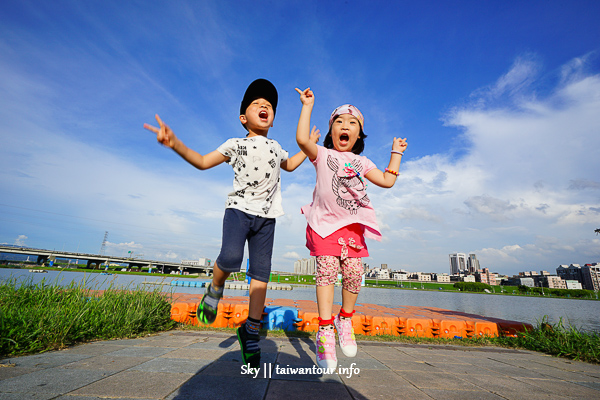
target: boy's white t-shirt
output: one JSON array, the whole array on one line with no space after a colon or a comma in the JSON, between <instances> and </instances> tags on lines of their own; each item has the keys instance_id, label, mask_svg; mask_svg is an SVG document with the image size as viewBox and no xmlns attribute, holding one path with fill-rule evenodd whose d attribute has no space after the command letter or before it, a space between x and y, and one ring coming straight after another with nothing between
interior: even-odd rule
<instances>
[{"instance_id":1,"label":"boy's white t-shirt","mask_svg":"<svg viewBox=\"0 0 600 400\"><path fill-rule=\"evenodd\" d=\"M226 208L235 208L248 214L268 218L275 218L284 214L281 199L280 164L289 158L288 152L282 149L278 141L261 136L230 139L217 148L220 153L229 158L228 162L233 168L235 175L233 183L233 192L228 194Z\"/></svg>"}]
</instances>

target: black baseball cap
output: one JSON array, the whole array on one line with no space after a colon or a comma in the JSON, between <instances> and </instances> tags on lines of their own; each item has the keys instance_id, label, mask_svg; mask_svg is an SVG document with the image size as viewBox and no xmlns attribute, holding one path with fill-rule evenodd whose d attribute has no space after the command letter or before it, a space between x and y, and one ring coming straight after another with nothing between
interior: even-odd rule
<instances>
[{"instance_id":1,"label":"black baseball cap","mask_svg":"<svg viewBox=\"0 0 600 400\"><path fill-rule=\"evenodd\" d=\"M240 108L240 115L245 114L247 108L253 101L259 98L263 98L270 102L272 106L275 115L278 101L278 94L274 85L268 80L260 78L252 82L248 87L244 95Z\"/></svg>"}]
</instances>

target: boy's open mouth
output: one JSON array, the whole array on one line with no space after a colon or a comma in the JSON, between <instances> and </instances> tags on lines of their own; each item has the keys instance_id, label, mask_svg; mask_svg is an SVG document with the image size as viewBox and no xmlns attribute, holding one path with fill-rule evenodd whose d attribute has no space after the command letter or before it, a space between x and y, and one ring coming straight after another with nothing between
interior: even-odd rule
<instances>
[{"instance_id":1,"label":"boy's open mouth","mask_svg":"<svg viewBox=\"0 0 600 400\"><path fill-rule=\"evenodd\" d=\"M268 112L265 110L261 110L259 113L259 118L264 119L268 119Z\"/></svg>"}]
</instances>

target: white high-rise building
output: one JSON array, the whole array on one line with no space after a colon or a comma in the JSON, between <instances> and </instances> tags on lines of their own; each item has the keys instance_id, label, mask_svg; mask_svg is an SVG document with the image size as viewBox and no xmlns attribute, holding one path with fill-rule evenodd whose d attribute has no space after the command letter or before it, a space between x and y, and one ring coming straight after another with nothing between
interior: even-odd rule
<instances>
[{"instance_id":1,"label":"white high-rise building","mask_svg":"<svg viewBox=\"0 0 600 400\"><path fill-rule=\"evenodd\" d=\"M302 275L314 275L316 272L316 257L311 257L308 259L304 259L295 261L294 266L294 273Z\"/></svg>"},{"instance_id":2,"label":"white high-rise building","mask_svg":"<svg viewBox=\"0 0 600 400\"><path fill-rule=\"evenodd\" d=\"M466 254L462 253L454 253L449 255L450 265L450 275L458 275L462 272L463 274L466 270L467 260Z\"/></svg>"},{"instance_id":3,"label":"white high-rise building","mask_svg":"<svg viewBox=\"0 0 600 400\"><path fill-rule=\"evenodd\" d=\"M467 261L467 269L469 273L475 273L480 271L480 265L475 253L470 253L468 258Z\"/></svg>"}]
</instances>

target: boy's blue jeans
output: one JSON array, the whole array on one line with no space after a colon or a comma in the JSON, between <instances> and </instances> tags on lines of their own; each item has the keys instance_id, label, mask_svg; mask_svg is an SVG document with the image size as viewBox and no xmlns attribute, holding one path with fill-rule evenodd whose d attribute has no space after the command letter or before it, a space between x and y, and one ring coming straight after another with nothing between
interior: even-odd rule
<instances>
[{"instance_id":1,"label":"boy's blue jeans","mask_svg":"<svg viewBox=\"0 0 600 400\"><path fill-rule=\"evenodd\" d=\"M248 214L234 208L227 208L224 215L223 224L222 244L220 253L215 263L224 272L239 272L243 261L245 243L248 242L249 258L250 262L247 273L251 278L264 282L268 282L270 276L275 227L276 220L272 218L265 218Z\"/></svg>"}]
</instances>

